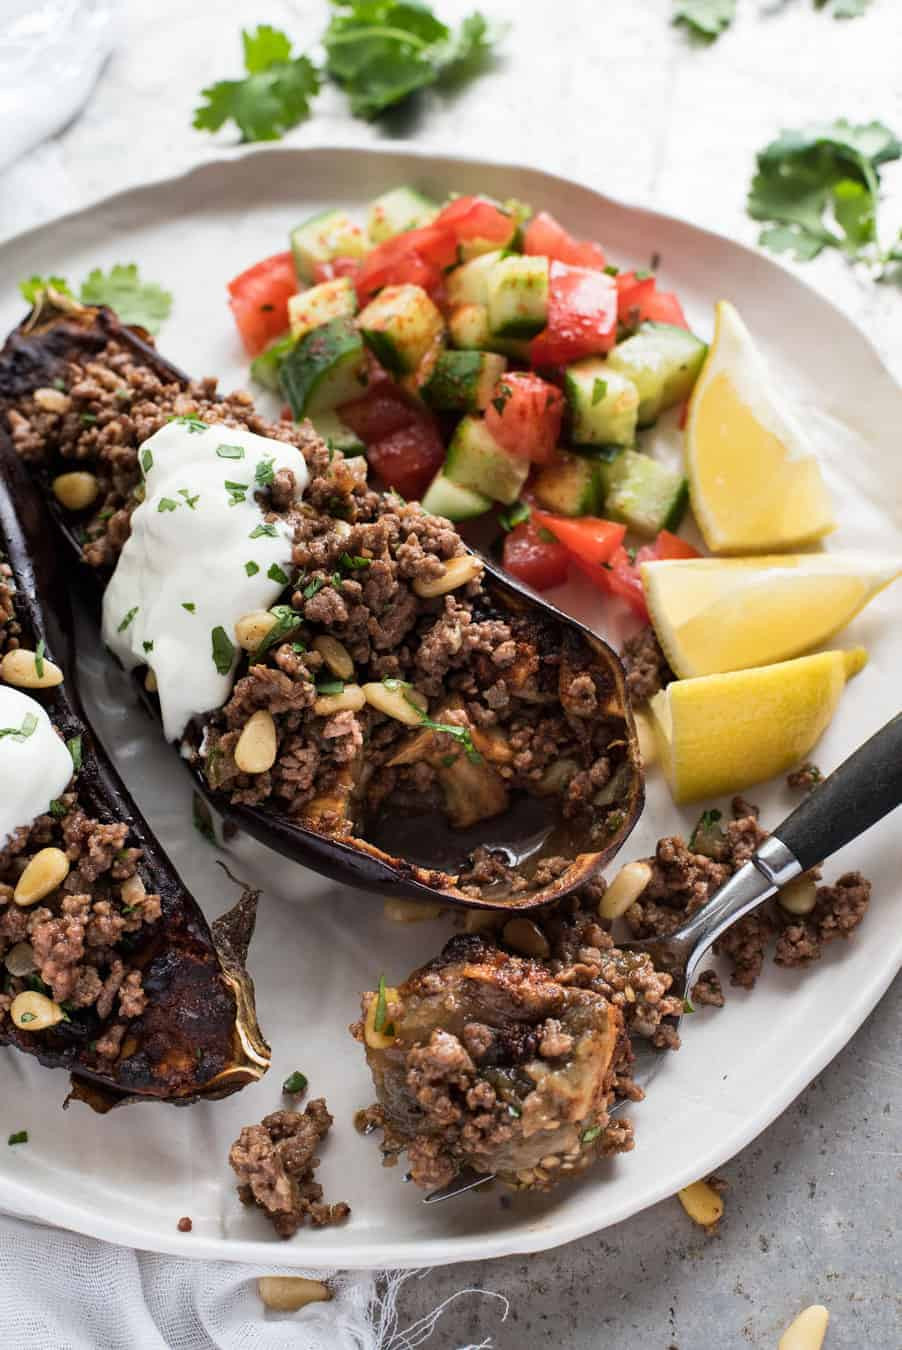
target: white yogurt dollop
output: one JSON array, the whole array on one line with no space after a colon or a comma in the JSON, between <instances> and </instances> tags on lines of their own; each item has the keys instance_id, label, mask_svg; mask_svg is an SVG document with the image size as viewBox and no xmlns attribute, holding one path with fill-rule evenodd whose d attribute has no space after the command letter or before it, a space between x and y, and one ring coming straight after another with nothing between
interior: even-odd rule
<instances>
[{"instance_id":1,"label":"white yogurt dollop","mask_svg":"<svg viewBox=\"0 0 902 1350\"><path fill-rule=\"evenodd\" d=\"M4 847L18 827L30 826L64 790L73 774L73 762L69 751L54 729L43 707L34 699L16 688L0 683L0 848Z\"/></svg>"},{"instance_id":2,"label":"white yogurt dollop","mask_svg":"<svg viewBox=\"0 0 902 1350\"><path fill-rule=\"evenodd\" d=\"M297 447L238 428L185 418L173 420L143 443L139 455L145 479L145 499L132 515L130 533L103 599L103 638L127 669L147 663L156 678L165 734L169 740L178 740L191 718L221 707L229 697L238 652L234 630L236 621L249 611L271 607L291 577L292 532L284 521L266 522L263 506L255 497L280 469L292 470L299 498L309 480L306 462Z\"/></svg>"}]
</instances>

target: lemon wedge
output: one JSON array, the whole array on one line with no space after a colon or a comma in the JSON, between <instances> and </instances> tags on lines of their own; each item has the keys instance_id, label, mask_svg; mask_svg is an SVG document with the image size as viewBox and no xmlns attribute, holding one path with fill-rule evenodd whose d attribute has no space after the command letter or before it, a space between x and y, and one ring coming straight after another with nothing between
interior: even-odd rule
<instances>
[{"instance_id":1,"label":"lemon wedge","mask_svg":"<svg viewBox=\"0 0 902 1350\"><path fill-rule=\"evenodd\" d=\"M734 306L723 300L716 307L715 335L690 400L686 433L686 453L693 511L707 545L715 553L779 552L820 538L836 528L831 503L819 466L801 426L780 399L775 380Z\"/></svg>"},{"instance_id":2,"label":"lemon wedge","mask_svg":"<svg viewBox=\"0 0 902 1350\"><path fill-rule=\"evenodd\" d=\"M835 714L846 681L864 667L868 656L863 649L833 650L776 664L674 682L651 699L650 707L664 770L675 801L679 803L736 792L787 771L807 756Z\"/></svg>"},{"instance_id":3,"label":"lemon wedge","mask_svg":"<svg viewBox=\"0 0 902 1350\"><path fill-rule=\"evenodd\" d=\"M889 558L874 554L840 552L722 559L692 559L649 562L640 567L651 619L670 666L682 679L786 661L818 646L850 622L859 611L887 585L902 574L902 557Z\"/></svg>"}]
</instances>

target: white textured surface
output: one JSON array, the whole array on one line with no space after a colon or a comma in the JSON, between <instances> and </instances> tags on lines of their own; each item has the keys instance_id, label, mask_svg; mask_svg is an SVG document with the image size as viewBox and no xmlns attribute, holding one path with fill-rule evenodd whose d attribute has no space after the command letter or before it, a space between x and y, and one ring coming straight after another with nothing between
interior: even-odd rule
<instances>
[{"instance_id":1,"label":"white textured surface","mask_svg":"<svg viewBox=\"0 0 902 1350\"><path fill-rule=\"evenodd\" d=\"M812 12L806 0L790 0L774 17L761 16L752 0L741 0L738 28L709 50L695 50L668 27L668 0L571 0L556 7L534 0L528 6L494 3L491 12L518 11L505 58L497 73L447 103L429 98L422 118L405 124L402 132L459 151L492 152L572 173L619 196L675 212L750 241L756 230L741 209L755 150L783 125L840 114L902 126L902 96L897 69L902 19L897 0L875 0L866 21L840 25ZM496 1344L597 1346L602 1327L605 1347L769 1344L798 1308L816 1296L840 1306L827 1344L890 1346L898 1340L898 1280L889 1257L898 1192L898 1084L880 1038L892 1040L898 1005L887 1000L858 1043L731 1171L735 1181L722 1240L706 1247L674 1207L662 1206L608 1235L548 1256L447 1272L415 1285L418 1306L469 1280L506 1290L521 1307L520 1330L497 1329ZM75 205L131 182L167 173L213 152L213 141L189 130L190 114L200 84L238 71L238 23L279 22L311 37L320 29L324 4L225 5L166 2L130 6L130 41L108 67L90 110L48 153L51 209ZM898 292L857 277L836 257L799 268L866 326L897 373L902 369L902 311ZM385 134L345 118L338 95L328 92L315 119L292 136L292 142L315 144L323 135L361 143ZM454 1312L434 1343L449 1346L496 1331L493 1318ZM887 169L888 220L900 217L900 168ZM25 207L4 193L0 200L0 234ZM442 13L462 12L467 6L447 0Z\"/></svg>"}]
</instances>

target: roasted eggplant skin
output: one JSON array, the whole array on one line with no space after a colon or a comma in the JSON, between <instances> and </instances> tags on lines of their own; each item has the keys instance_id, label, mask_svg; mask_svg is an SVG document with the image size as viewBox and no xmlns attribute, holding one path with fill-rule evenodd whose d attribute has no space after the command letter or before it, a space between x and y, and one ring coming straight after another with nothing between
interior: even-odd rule
<instances>
[{"instance_id":1,"label":"roasted eggplant skin","mask_svg":"<svg viewBox=\"0 0 902 1350\"><path fill-rule=\"evenodd\" d=\"M601 870L619 851L641 814L645 799L642 766L623 670L615 652L592 631L498 569L489 559L484 559L486 578L498 606L522 613L533 607L562 626L562 647L568 660L600 675L604 695L600 703L606 716L622 723L623 756L632 770L623 801L621 823L603 840L586 841L565 873L541 889L501 899L462 894L450 873L421 866L356 837L336 838L263 809L233 804L225 793L211 789L199 767L189 766L199 791L225 820L276 851L339 882L378 894L482 909L530 911L564 897ZM96 356L112 339L166 379L188 385L190 377L160 355L145 332L122 325L110 309L84 306L48 291L20 326L10 334L0 354L0 451L15 455L2 417L19 399L65 374L67 361ZM59 531L73 562L82 563L82 548L70 521L52 495L46 470L36 470ZM107 573L83 565L78 569L87 581L88 597L98 611ZM156 715L155 700L141 689L141 696Z\"/></svg>"},{"instance_id":2,"label":"roasted eggplant skin","mask_svg":"<svg viewBox=\"0 0 902 1350\"><path fill-rule=\"evenodd\" d=\"M130 958L141 966L148 1002L144 1013L129 1024L121 1055L108 1073L99 1073L90 1061L83 1027L74 1018L36 1037L7 1024L0 1041L36 1056L45 1066L66 1068L72 1076L72 1096L103 1112L128 1100L163 1100L181 1104L223 1097L260 1078L269 1066L269 1049L257 1026L252 982L242 967L252 929L255 897L251 892L212 932L89 726L77 693L73 620L51 525L38 492L15 453L5 448L0 456L0 550L11 567L16 588L16 616L23 629L23 641L32 647L43 638L47 654L64 672L64 682L55 689L33 691L64 738L81 737L82 766L75 781L81 806L94 818L128 822L134 844L144 850L140 870L162 901L162 915L145 943Z\"/></svg>"}]
</instances>

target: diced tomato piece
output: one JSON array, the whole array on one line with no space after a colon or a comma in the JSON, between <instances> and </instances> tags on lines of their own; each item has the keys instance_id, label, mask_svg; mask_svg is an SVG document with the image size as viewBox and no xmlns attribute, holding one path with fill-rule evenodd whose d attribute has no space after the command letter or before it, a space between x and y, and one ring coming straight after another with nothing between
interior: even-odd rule
<instances>
[{"instance_id":1,"label":"diced tomato piece","mask_svg":"<svg viewBox=\"0 0 902 1350\"><path fill-rule=\"evenodd\" d=\"M553 457L559 437L564 407L563 395L556 386L530 372L511 372L501 377L495 387L492 399L485 410L486 425L497 441L507 449L536 463L547 464Z\"/></svg>"},{"instance_id":2,"label":"diced tomato piece","mask_svg":"<svg viewBox=\"0 0 902 1350\"><path fill-rule=\"evenodd\" d=\"M339 416L365 444L370 445L411 424L414 417L414 411L402 391L389 382L382 381L361 398L345 404L339 410Z\"/></svg>"},{"instance_id":3,"label":"diced tomato piece","mask_svg":"<svg viewBox=\"0 0 902 1350\"><path fill-rule=\"evenodd\" d=\"M361 304L365 303L385 285L415 284L432 293L440 286L444 269L456 261L457 249L455 239L449 231L431 225L418 229L406 231L374 248L362 261L355 282Z\"/></svg>"},{"instance_id":4,"label":"diced tomato piece","mask_svg":"<svg viewBox=\"0 0 902 1350\"><path fill-rule=\"evenodd\" d=\"M601 588L624 599L639 617L648 623L649 617L640 570L642 562L671 559L692 558L701 556L694 547L670 531L662 530L652 544L640 547L633 560L621 545L610 557L608 566L599 570L597 577L593 575L590 579Z\"/></svg>"},{"instance_id":5,"label":"diced tomato piece","mask_svg":"<svg viewBox=\"0 0 902 1350\"><path fill-rule=\"evenodd\" d=\"M657 537L653 545L643 547L638 552L636 562L656 560L667 560L697 558L702 556L697 549L677 535L667 530L662 530Z\"/></svg>"},{"instance_id":6,"label":"diced tomato piece","mask_svg":"<svg viewBox=\"0 0 902 1350\"><path fill-rule=\"evenodd\" d=\"M602 272L552 261L549 271L548 325L530 344L530 364L541 367L564 365L583 357L608 351L616 341L617 309L617 291L613 278Z\"/></svg>"},{"instance_id":7,"label":"diced tomato piece","mask_svg":"<svg viewBox=\"0 0 902 1350\"><path fill-rule=\"evenodd\" d=\"M531 255L545 256L563 263L599 270L605 268L605 255L599 244L592 241L581 241L576 239L550 214L544 211L538 213L526 226L523 241L523 253Z\"/></svg>"},{"instance_id":8,"label":"diced tomato piece","mask_svg":"<svg viewBox=\"0 0 902 1350\"><path fill-rule=\"evenodd\" d=\"M339 256L327 262L316 262L313 267L314 283L320 283L344 276L348 276L355 281L361 265L361 259L351 257Z\"/></svg>"},{"instance_id":9,"label":"diced tomato piece","mask_svg":"<svg viewBox=\"0 0 902 1350\"><path fill-rule=\"evenodd\" d=\"M291 252L284 252L264 259L228 282L229 303L247 353L255 357L274 339L286 331L289 326L287 302L300 289Z\"/></svg>"},{"instance_id":10,"label":"diced tomato piece","mask_svg":"<svg viewBox=\"0 0 902 1350\"><path fill-rule=\"evenodd\" d=\"M674 325L689 330L689 325L679 301L675 293L656 291L645 307L646 312L644 317L652 321Z\"/></svg>"},{"instance_id":11,"label":"diced tomato piece","mask_svg":"<svg viewBox=\"0 0 902 1350\"><path fill-rule=\"evenodd\" d=\"M535 524L548 530L564 545L573 559L583 562L590 567L596 567L607 560L622 542L627 528L623 525L595 517L567 517L545 512L532 505L531 518Z\"/></svg>"},{"instance_id":12,"label":"diced tomato piece","mask_svg":"<svg viewBox=\"0 0 902 1350\"><path fill-rule=\"evenodd\" d=\"M425 414L367 447L367 458L371 467L387 486L394 488L408 500L420 498L444 461L445 449L438 427L430 417Z\"/></svg>"},{"instance_id":13,"label":"diced tomato piece","mask_svg":"<svg viewBox=\"0 0 902 1350\"><path fill-rule=\"evenodd\" d=\"M564 583L567 578L569 553L562 544L549 536L541 526L530 520L517 526L505 537L503 549L503 565L510 574L539 591Z\"/></svg>"},{"instance_id":14,"label":"diced tomato piece","mask_svg":"<svg viewBox=\"0 0 902 1350\"><path fill-rule=\"evenodd\" d=\"M510 215L488 200L475 196L463 196L456 199L443 209L432 223L433 227L447 231L451 234L456 244L479 239L500 246L508 242L513 232L513 223Z\"/></svg>"},{"instance_id":15,"label":"diced tomato piece","mask_svg":"<svg viewBox=\"0 0 902 1350\"><path fill-rule=\"evenodd\" d=\"M679 301L674 293L657 291L656 277L651 274L639 275L634 271L619 273L616 282L618 294L618 316L621 322L633 327L646 320L676 325L688 329L688 324Z\"/></svg>"}]
</instances>

